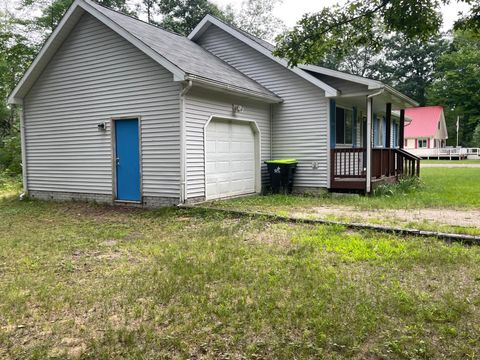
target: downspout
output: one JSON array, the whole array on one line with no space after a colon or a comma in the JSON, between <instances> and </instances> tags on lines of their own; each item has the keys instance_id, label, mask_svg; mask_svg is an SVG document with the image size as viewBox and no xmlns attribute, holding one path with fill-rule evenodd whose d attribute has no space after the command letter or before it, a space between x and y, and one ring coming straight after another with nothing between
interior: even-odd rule
<instances>
[{"instance_id":1,"label":"downspout","mask_svg":"<svg viewBox=\"0 0 480 360\"><path fill-rule=\"evenodd\" d=\"M366 190L365 188L367 194L371 192L372 167L372 128L373 106L373 98L383 93L385 89L381 89L381 90L377 92L367 96L367 145L366 154L367 158L366 167Z\"/></svg>"},{"instance_id":2,"label":"downspout","mask_svg":"<svg viewBox=\"0 0 480 360\"><path fill-rule=\"evenodd\" d=\"M273 128L274 110L274 104L270 104L270 153L270 159L273 159Z\"/></svg>"},{"instance_id":3,"label":"downspout","mask_svg":"<svg viewBox=\"0 0 480 360\"><path fill-rule=\"evenodd\" d=\"M22 107L19 111L20 125L21 147L22 172L23 192L24 193L20 196L22 197L29 194L28 193L27 172L27 158L26 153L25 130L25 124L24 119L23 104Z\"/></svg>"},{"instance_id":4,"label":"downspout","mask_svg":"<svg viewBox=\"0 0 480 360\"><path fill-rule=\"evenodd\" d=\"M193 86L192 80L187 80L184 87L180 93L180 183L181 187L180 192L180 202L181 204L185 203L186 199L186 142L185 109L185 96Z\"/></svg>"}]
</instances>

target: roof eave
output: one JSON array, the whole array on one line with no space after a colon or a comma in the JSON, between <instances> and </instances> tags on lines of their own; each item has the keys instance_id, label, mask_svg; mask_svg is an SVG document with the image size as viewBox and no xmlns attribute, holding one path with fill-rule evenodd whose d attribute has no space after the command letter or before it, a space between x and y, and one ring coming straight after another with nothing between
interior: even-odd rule
<instances>
[{"instance_id":1,"label":"roof eave","mask_svg":"<svg viewBox=\"0 0 480 360\"><path fill-rule=\"evenodd\" d=\"M387 92L403 101L406 105L411 105L405 107L418 107L419 103L395 89L390 86L386 85L383 85L386 92Z\"/></svg>"},{"instance_id":2,"label":"roof eave","mask_svg":"<svg viewBox=\"0 0 480 360\"><path fill-rule=\"evenodd\" d=\"M222 90L227 93L231 93L236 95L240 95L257 100L260 100L271 104L283 102L283 99L273 94L270 95L247 89L216 81L190 74L186 76L186 80L191 80L195 84L201 87L216 90Z\"/></svg>"},{"instance_id":3,"label":"roof eave","mask_svg":"<svg viewBox=\"0 0 480 360\"><path fill-rule=\"evenodd\" d=\"M307 64L301 64L297 66L304 70L315 72L319 74L324 74L322 75L330 76L357 83L368 86L368 90L374 90L379 89L383 87L383 83L379 81L366 78L356 75L354 75L339 71L321 67L319 66Z\"/></svg>"},{"instance_id":4,"label":"roof eave","mask_svg":"<svg viewBox=\"0 0 480 360\"><path fill-rule=\"evenodd\" d=\"M306 70L319 73L328 76L330 76L368 86L368 90L375 90L384 89L388 93L393 96L401 100L402 102L411 107L415 107L419 106L418 102L412 99L398 91L392 87L385 84L380 81L366 78L356 75L354 75L335 70L325 68L314 65L299 65L300 68Z\"/></svg>"}]
</instances>

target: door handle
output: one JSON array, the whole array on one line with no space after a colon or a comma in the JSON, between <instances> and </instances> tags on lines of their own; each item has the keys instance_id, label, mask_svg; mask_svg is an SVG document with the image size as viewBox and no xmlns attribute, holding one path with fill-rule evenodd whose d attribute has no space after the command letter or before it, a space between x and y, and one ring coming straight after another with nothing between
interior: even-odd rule
<instances>
[{"instance_id":1,"label":"door handle","mask_svg":"<svg viewBox=\"0 0 480 360\"><path fill-rule=\"evenodd\" d=\"M116 164L117 166L120 165L120 159L118 156L116 159Z\"/></svg>"}]
</instances>

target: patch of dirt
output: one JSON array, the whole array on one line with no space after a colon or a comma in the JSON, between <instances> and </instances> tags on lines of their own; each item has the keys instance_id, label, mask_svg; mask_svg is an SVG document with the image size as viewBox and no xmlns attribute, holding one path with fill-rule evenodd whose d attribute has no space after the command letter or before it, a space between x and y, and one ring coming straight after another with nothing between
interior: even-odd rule
<instances>
[{"instance_id":1,"label":"patch of dirt","mask_svg":"<svg viewBox=\"0 0 480 360\"><path fill-rule=\"evenodd\" d=\"M109 246L114 246L118 244L118 241L116 240L111 239L111 240L104 241L104 242L100 244L102 245L107 246L111 247Z\"/></svg>"},{"instance_id":2,"label":"patch of dirt","mask_svg":"<svg viewBox=\"0 0 480 360\"><path fill-rule=\"evenodd\" d=\"M288 249L292 248L292 229L297 225L293 224L273 224L267 222L262 230L254 232L246 236L245 240L249 242L269 245L276 246L280 246L281 248Z\"/></svg>"},{"instance_id":3,"label":"patch of dirt","mask_svg":"<svg viewBox=\"0 0 480 360\"><path fill-rule=\"evenodd\" d=\"M124 237L124 240L127 241L132 241L139 240L143 238L143 234L139 232L132 232Z\"/></svg>"},{"instance_id":4,"label":"patch of dirt","mask_svg":"<svg viewBox=\"0 0 480 360\"><path fill-rule=\"evenodd\" d=\"M77 218L82 218L93 219L99 222L103 222L106 218L109 219L113 216L121 219L125 215L137 214L146 211L141 208L128 207L114 206L106 204L95 204L79 201L73 201L61 203L61 207L58 207L62 214L70 214Z\"/></svg>"},{"instance_id":5,"label":"patch of dirt","mask_svg":"<svg viewBox=\"0 0 480 360\"><path fill-rule=\"evenodd\" d=\"M52 357L63 357L67 356L69 358L80 358L87 348L85 344L83 343L81 339L73 338L63 338L60 342L59 346L53 347L48 354Z\"/></svg>"},{"instance_id":6,"label":"patch of dirt","mask_svg":"<svg viewBox=\"0 0 480 360\"><path fill-rule=\"evenodd\" d=\"M397 209L365 210L347 206L336 206L334 207L326 206L314 207L304 212L295 212L290 215L297 217L307 217L311 218L313 216L322 219L327 219L332 216L340 218L349 218L355 221L379 222L384 223L391 219L394 223L399 222L407 223L416 222L426 222L437 223L441 225L472 227L480 227L480 210L428 209Z\"/></svg>"}]
</instances>

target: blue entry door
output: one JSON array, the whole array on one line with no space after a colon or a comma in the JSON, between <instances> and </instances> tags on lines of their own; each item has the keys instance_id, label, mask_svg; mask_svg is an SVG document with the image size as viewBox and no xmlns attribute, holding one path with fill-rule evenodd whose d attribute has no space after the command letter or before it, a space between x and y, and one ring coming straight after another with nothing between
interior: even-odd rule
<instances>
[{"instance_id":1,"label":"blue entry door","mask_svg":"<svg viewBox=\"0 0 480 360\"><path fill-rule=\"evenodd\" d=\"M138 119L127 119L125 120L115 120L115 138L116 160L116 197L118 200L133 201L141 201L140 180L140 165L139 142L139 132Z\"/></svg>"}]
</instances>

